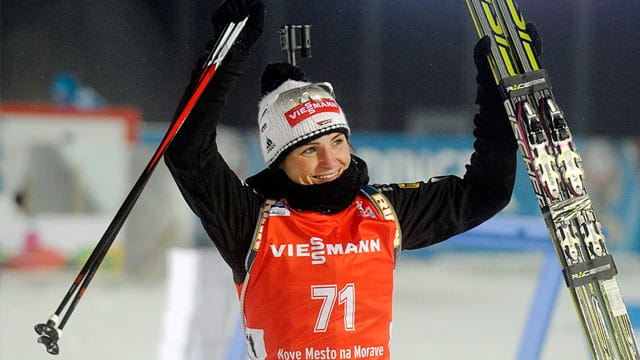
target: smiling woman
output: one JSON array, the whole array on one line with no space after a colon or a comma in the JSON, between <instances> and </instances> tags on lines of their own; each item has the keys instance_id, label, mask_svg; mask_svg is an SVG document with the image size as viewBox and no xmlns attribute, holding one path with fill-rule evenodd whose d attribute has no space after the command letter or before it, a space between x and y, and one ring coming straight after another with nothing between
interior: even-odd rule
<instances>
[{"instance_id":1,"label":"smiling woman","mask_svg":"<svg viewBox=\"0 0 640 360\"><path fill-rule=\"evenodd\" d=\"M345 135L338 132L322 136L296 148L286 156L282 163L281 167L293 182L303 185L312 185L330 182L337 179L346 169L351 162L350 149L348 142Z\"/></svg>"},{"instance_id":2,"label":"smiling woman","mask_svg":"<svg viewBox=\"0 0 640 360\"><path fill-rule=\"evenodd\" d=\"M265 68L260 80L262 96L257 115L260 143L265 169L243 181L226 164L216 145L216 130L228 93L239 78L252 46L262 31L264 3L254 0L227 0L214 14L214 27L249 15L246 27L165 154L166 163L189 206L200 219L207 233L232 271L240 303L242 325L250 359L302 358L313 359L324 357L390 359L394 271L398 252L433 245L480 224L501 210L509 201L515 176L516 144L494 82L479 81L478 100L480 109L474 120L475 149L463 178L447 175L406 185L400 183L370 184L366 161L351 153L349 124L330 83L309 82L302 70L289 63L272 63ZM477 62L480 80L489 78L489 67Z\"/></svg>"}]
</instances>

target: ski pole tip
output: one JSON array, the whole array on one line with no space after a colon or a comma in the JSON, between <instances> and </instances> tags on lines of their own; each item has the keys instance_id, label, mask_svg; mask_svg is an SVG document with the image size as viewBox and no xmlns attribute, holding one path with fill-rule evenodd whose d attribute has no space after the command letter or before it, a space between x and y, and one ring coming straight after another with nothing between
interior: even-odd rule
<instances>
[{"instance_id":1,"label":"ski pole tip","mask_svg":"<svg viewBox=\"0 0 640 360\"><path fill-rule=\"evenodd\" d=\"M57 324L55 320L57 318L55 315L45 323L41 323L34 326L34 329L39 336L37 342L44 345L48 353L55 355L59 354L59 350L58 341L62 334L62 330L57 328L56 325Z\"/></svg>"}]
</instances>

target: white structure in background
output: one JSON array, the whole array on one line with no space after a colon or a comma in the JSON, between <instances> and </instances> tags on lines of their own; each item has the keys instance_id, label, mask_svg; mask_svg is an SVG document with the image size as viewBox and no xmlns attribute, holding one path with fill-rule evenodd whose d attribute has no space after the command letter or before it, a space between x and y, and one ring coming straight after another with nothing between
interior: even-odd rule
<instances>
[{"instance_id":1,"label":"white structure in background","mask_svg":"<svg viewBox=\"0 0 640 360\"><path fill-rule=\"evenodd\" d=\"M238 323L239 311L236 291L233 285L231 272L216 250L211 248L173 248L167 254L166 304L163 320L163 329L160 339L159 360L187 360L226 359L231 348Z\"/></svg>"},{"instance_id":2,"label":"white structure in background","mask_svg":"<svg viewBox=\"0 0 640 360\"><path fill-rule=\"evenodd\" d=\"M37 231L46 246L60 250L70 258L77 257L94 247L122 200L129 184L129 153L132 142L136 140L136 133L140 115L135 108L110 108L88 111L42 105L8 104L4 103L0 105L0 195L0 226L3 230L0 241L0 252L9 257L22 250L25 232L29 229ZM16 196L21 198L22 206L16 204Z\"/></svg>"}]
</instances>

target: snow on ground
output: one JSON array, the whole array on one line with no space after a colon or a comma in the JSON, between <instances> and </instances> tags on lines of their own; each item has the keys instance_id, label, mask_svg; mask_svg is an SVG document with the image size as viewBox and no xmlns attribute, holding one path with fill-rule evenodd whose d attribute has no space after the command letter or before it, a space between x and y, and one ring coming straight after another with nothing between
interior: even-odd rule
<instances>
[{"instance_id":1,"label":"snow on ground","mask_svg":"<svg viewBox=\"0 0 640 360\"><path fill-rule=\"evenodd\" d=\"M515 359L519 347L538 278L542 255L537 253L511 252L446 252L425 258L402 255L397 268L393 337L393 359ZM61 352L58 356L48 355L41 344L37 344L33 325L45 321L61 300L75 276L75 271L28 272L3 269L0 275L0 360L77 359L142 360L159 358L160 341L162 337L167 284L163 276L144 278L98 272L67 326L60 342ZM590 359L574 308L567 291L561 283L541 359ZM614 254L620 273L618 279L626 304L640 304L640 257Z\"/></svg>"}]
</instances>

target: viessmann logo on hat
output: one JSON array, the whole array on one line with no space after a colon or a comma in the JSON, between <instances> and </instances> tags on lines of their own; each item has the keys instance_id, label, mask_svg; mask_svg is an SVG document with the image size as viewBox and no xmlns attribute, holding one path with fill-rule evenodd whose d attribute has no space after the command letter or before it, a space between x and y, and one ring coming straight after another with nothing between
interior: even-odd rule
<instances>
[{"instance_id":1,"label":"viessmann logo on hat","mask_svg":"<svg viewBox=\"0 0 640 360\"><path fill-rule=\"evenodd\" d=\"M340 113L340 108L334 100L329 98L321 98L323 99L309 100L291 109L285 113L285 117L290 126L293 127L312 116L321 113Z\"/></svg>"}]
</instances>

